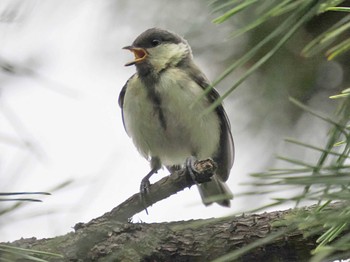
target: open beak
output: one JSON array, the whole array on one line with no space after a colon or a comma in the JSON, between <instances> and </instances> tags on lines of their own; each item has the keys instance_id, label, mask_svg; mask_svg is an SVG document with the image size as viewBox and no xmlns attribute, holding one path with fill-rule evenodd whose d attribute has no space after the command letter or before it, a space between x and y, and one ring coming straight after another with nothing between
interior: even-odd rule
<instances>
[{"instance_id":1,"label":"open beak","mask_svg":"<svg viewBox=\"0 0 350 262\"><path fill-rule=\"evenodd\" d=\"M130 51L134 53L135 59L136 60L126 63L125 66L135 65L133 64L139 63L143 61L147 58L148 55L146 50L143 48L139 48L131 46L127 46L122 48Z\"/></svg>"}]
</instances>

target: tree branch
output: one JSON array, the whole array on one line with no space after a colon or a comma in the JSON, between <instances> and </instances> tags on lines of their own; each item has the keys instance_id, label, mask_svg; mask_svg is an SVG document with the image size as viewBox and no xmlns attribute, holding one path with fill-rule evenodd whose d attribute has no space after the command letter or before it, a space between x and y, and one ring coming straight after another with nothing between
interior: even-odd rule
<instances>
[{"instance_id":1,"label":"tree branch","mask_svg":"<svg viewBox=\"0 0 350 262\"><path fill-rule=\"evenodd\" d=\"M134 215L142 211L156 203L182 190L195 184L196 182L189 178L186 168L183 168L151 185L147 194L147 201L144 203L141 198L141 194L137 193L132 196L116 207L109 212L104 214L102 217L121 222L127 222ZM210 159L196 161L195 165L198 181L209 181L216 168L216 163ZM100 218L96 218L89 223L96 223ZM82 224L78 223L75 227L79 228Z\"/></svg>"},{"instance_id":2,"label":"tree branch","mask_svg":"<svg viewBox=\"0 0 350 262\"><path fill-rule=\"evenodd\" d=\"M55 238L38 240L35 238L19 240L6 245L13 247L17 247L61 254L63 258L51 257L45 254L29 254L52 261L209 261L238 250L242 251L250 247L250 251L237 261L306 261L310 258L311 250L316 247L316 240L320 235L305 238L303 232L289 226L285 223L286 217L294 212L309 212L313 207L294 210L280 211L236 217L231 217L215 219L184 221L154 224L136 223L129 223L128 219L145 208L138 192L109 212L87 223L79 223L74 226L75 231ZM148 194L149 206L195 183L189 179L184 169L167 176L151 186ZM210 160L198 162L196 168L199 172L199 180L209 179L215 169L215 163ZM0 247L0 257L12 261L20 261L18 253L3 253ZM264 241L262 246L256 244L256 240ZM229 257L225 261L232 261L233 259ZM342 208L338 205L331 208Z\"/></svg>"},{"instance_id":3,"label":"tree branch","mask_svg":"<svg viewBox=\"0 0 350 262\"><path fill-rule=\"evenodd\" d=\"M155 223L151 224L141 223L122 223L111 219L109 214L86 224L82 224L73 232L55 238L38 240L34 238L28 239L21 239L10 244L13 246L62 254L64 258L57 258L41 256L51 261L210 261L233 251L242 250L249 245L254 245L255 240L264 240L274 235L270 242L265 241L263 246L256 246L237 261L308 261L311 255L310 251L316 247L316 236L305 238L300 230L291 231L284 222L274 228L273 223L285 221L286 217L294 212L309 212L312 208L304 208L296 210L279 211L267 213L217 219L197 220L166 223ZM10 261L17 261L11 257ZM232 261L231 258L223 261Z\"/></svg>"}]
</instances>

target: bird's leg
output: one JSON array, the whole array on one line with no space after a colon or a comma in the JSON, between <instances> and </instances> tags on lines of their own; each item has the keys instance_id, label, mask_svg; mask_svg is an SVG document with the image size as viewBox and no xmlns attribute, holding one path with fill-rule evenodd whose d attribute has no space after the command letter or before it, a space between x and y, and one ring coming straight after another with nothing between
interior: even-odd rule
<instances>
[{"instance_id":1,"label":"bird's leg","mask_svg":"<svg viewBox=\"0 0 350 262\"><path fill-rule=\"evenodd\" d=\"M152 175L156 173L160 168L161 166L159 158L155 157L152 157L151 161L151 165L152 169L151 170L141 181L140 188L140 192L141 202L142 202L146 212L148 215L147 206L147 193L148 195L150 185L151 185L149 180Z\"/></svg>"},{"instance_id":2,"label":"bird's leg","mask_svg":"<svg viewBox=\"0 0 350 262\"><path fill-rule=\"evenodd\" d=\"M153 168L141 181L140 188L140 192L141 196L147 194L149 190L150 184L149 180L152 175L156 173L157 173L158 169Z\"/></svg>"},{"instance_id":3,"label":"bird's leg","mask_svg":"<svg viewBox=\"0 0 350 262\"><path fill-rule=\"evenodd\" d=\"M141 201L145 209L147 215L148 215L147 204L147 195L149 191L150 183L149 179L153 174L157 173L158 169L154 168L141 180L140 189L140 195Z\"/></svg>"}]
</instances>

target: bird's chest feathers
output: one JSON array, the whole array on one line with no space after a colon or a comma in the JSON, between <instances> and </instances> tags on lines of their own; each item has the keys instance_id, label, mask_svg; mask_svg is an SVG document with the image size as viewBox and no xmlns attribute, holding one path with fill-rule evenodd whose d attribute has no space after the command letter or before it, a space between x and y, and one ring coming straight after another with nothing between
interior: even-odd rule
<instances>
[{"instance_id":1,"label":"bird's chest feathers","mask_svg":"<svg viewBox=\"0 0 350 262\"><path fill-rule=\"evenodd\" d=\"M194 104L195 99L201 94L202 88L189 78L189 76L180 69L169 69L162 73L156 84L152 86L145 86L136 74L130 81L124 100L124 118L126 129L139 149L144 155L148 155L155 151L159 151L163 147L172 147L175 152L177 147L194 147L185 149L188 151L196 151L199 144L208 139L211 133L217 133L219 126L217 117L214 112L208 114L207 116L201 117L203 110L208 106L208 102L204 98L201 102ZM205 137L201 137L203 132L197 132L197 130L204 128ZM199 141L189 141L189 139L195 140Z\"/></svg>"},{"instance_id":2,"label":"bird's chest feathers","mask_svg":"<svg viewBox=\"0 0 350 262\"><path fill-rule=\"evenodd\" d=\"M138 127L144 130L149 129L168 131L172 128L180 127L188 122L193 120L188 111L190 107L195 110L193 107L194 100L203 90L184 73L178 69L168 69L160 75L160 77L156 83L152 86L145 86L137 76L130 80L130 83L126 95L124 107L125 115L127 122L133 122L129 124L131 129Z\"/></svg>"}]
</instances>

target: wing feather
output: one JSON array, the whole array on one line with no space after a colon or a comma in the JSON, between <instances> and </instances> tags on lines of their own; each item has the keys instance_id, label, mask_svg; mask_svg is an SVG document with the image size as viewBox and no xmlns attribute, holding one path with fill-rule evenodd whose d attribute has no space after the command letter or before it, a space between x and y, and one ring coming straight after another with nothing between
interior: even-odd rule
<instances>
[{"instance_id":1,"label":"wing feather","mask_svg":"<svg viewBox=\"0 0 350 262\"><path fill-rule=\"evenodd\" d=\"M231 131L230 123L226 113L221 103L216 109L215 109L219 118L221 127L220 142L219 149L213 159L218 164L218 168L217 173L223 181L227 180L234 161L234 144ZM192 79L194 81L205 90L210 84L206 77L194 63L189 63L189 67L187 71L192 73L190 75ZM219 98L220 96L216 89L212 88L210 92L206 95L210 102L213 102Z\"/></svg>"},{"instance_id":2,"label":"wing feather","mask_svg":"<svg viewBox=\"0 0 350 262\"><path fill-rule=\"evenodd\" d=\"M125 130L128 134L125 124L124 117L124 112L123 108L125 95L127 89L128 83L130 79L125 83L125 84L122 89L119 95L118 102L119 105L121 109L121 112L123 124Z\"/></svg>"}]
</instances>

